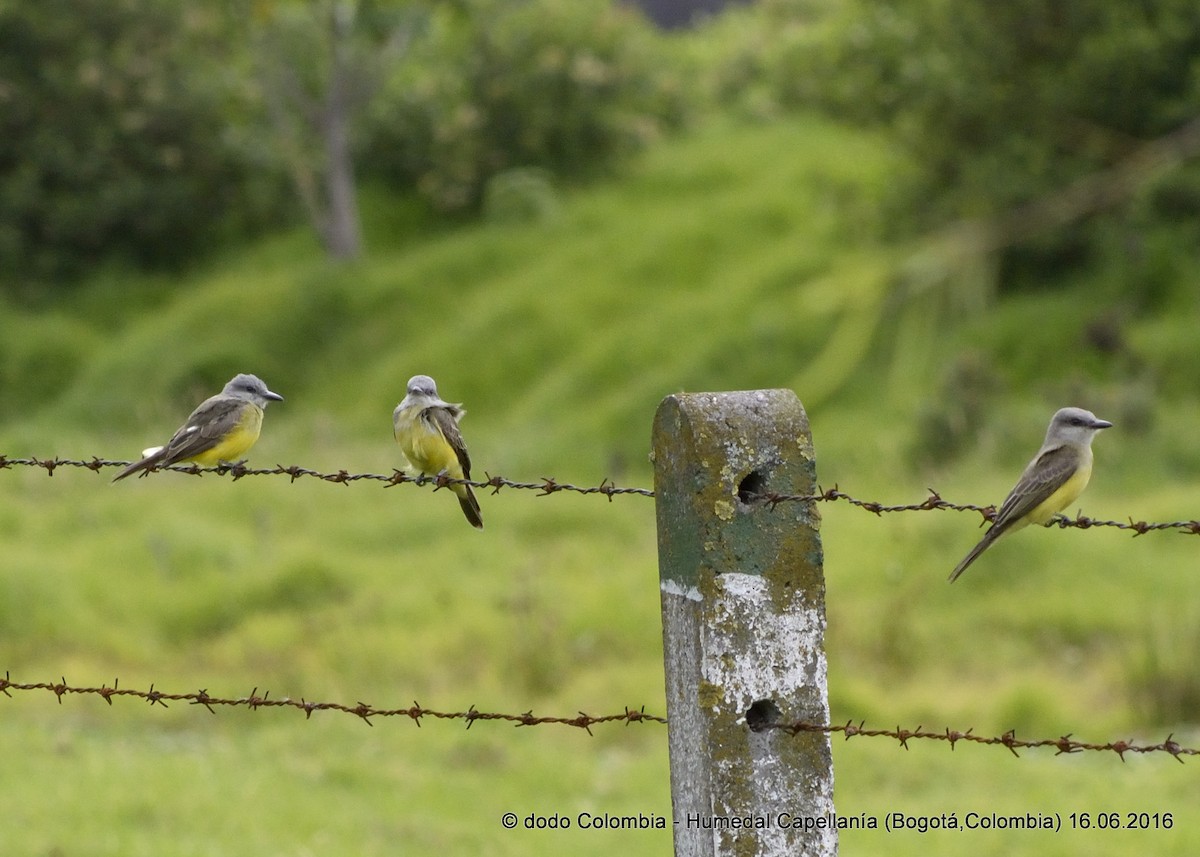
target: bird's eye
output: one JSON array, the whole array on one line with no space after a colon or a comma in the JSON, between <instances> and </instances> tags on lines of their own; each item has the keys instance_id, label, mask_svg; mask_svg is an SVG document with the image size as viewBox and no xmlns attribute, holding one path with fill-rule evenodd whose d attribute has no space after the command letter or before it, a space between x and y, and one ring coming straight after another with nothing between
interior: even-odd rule
<instances>
[{"instance_id":1,"label":"bird's eye","mask_svg":"<svg viewBox=\"0 0 1200 857\"><path fill-rule=\"evenodd\" d=\"M1070 423L1075 426L1083 426L1083 420L1079 418L1073 418Z\"/></svg>"}]
</instances>

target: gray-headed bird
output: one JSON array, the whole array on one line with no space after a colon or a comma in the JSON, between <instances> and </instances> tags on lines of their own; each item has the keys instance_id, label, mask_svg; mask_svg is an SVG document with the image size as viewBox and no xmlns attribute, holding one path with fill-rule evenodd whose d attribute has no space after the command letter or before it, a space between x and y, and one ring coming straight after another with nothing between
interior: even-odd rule
<instances>
[{"instance_id":1,"label":"gray-headed bird","mask_svg":"<svg viewBox=\"0 0 1200 857\"><path fill-rule=\"evenodd\" d=\"M1113 423L1097 418L1092 412L1079 408L1069 407L1058 410L1051 421L1043 444L999 509L991 526L977 545L970 551L949 576L950 583L956 580L978 556L1002 535L1016 531L1031 523L1044 525L1081 495L1089 481L1093 465L1092 440L1098 431L1111 427Z\"/></svg>"},{"instance_id":2,"label":"gray-headed bird","mask_svg":"<svg viewBox=\"0 0 1200 857\"><path fill-rule=\"evenodd\" d=\"M408 381L406 395L395 409L393 415L394 436L405 458L416 471L433 476L444 474L452 479L469 480L471 464L469 455L457 424L466 413L460 404L452 404L440 399L433 378L419 374ZM463 513L474 528L483 529L483 523L479 505L469 485L451 483L450 488L458 497Z\"/></svg>"},{"instance_id":3,"label":"gray-headed bird","mask_svg":"<svg viewBox=\"0 0 1200 857\"><path fill-rule=\"evenodd\" d=\"M239 374L226 384L221 393L206 400L196 408L165 446L145 451L142 459L127 466L112 481L118 481L136 472L188 461L203 466L235 462L255 443L260 434L265 407L271 401L282 401L283 397L269 390L263 381L251 374Z\"/></svg>"}]
</instances>

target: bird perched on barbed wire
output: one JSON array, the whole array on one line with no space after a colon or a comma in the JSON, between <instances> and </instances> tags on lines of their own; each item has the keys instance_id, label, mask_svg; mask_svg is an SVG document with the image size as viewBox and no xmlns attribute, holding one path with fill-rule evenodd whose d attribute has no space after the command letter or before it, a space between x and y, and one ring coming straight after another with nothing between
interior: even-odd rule
<instances>
[{"instance_id":1,"label":"bird perched on barbed wire","mask_svg":"<svg viewBox=\"0 0 1200 857\"><path fill-rule=\"evenodd\" d=\"M1069 406L1056 412L1051 421L1043 444L999 509L991 526L977 545L970 551L949 576L949 582L955 581L979 555L1004 534L1016 531L1031 523L1046 524L1079 496L1089 483L1093 463L1092 440L1098 431L1111 427L1113 423L1097 418L1091 411Z\"/></svg>"},{"instance_id":2,"label":"bird perched on barbed wire","mask_svg":"<svg viewBox=\"0 0 1200 857\"><path fill-rule=\"evenodd\" d=\"M414 470L432 476L444 474L452 479L470 480L471 461L457 423L466 413L460 404L452 404L440 399L433 378L419 374L408 381L406 395L393 412L394 436L404 456ZM459 483L447 486L456 494L465 517L477 529L483 529L480 507L470 486Z\"/></svg>"},{"instance_id":3,"label":"bird perched on barbed wire","mask_svg":"<svg viewBox=\"0 0 1200 857\"><path fill-rule=\"evenodd\" d=\"M282 401L283 397L271 391L261 379L251 374L238 374L226 384L221 393L207 399L196 408L165 446L145 450L141 459L127 466L114 478L114 482L140 471L148 472L153 469L177 463L188 462L206 466L235 462L254 445L260 434L265 407L271 401Z\"/></svg>"}]
</instances>

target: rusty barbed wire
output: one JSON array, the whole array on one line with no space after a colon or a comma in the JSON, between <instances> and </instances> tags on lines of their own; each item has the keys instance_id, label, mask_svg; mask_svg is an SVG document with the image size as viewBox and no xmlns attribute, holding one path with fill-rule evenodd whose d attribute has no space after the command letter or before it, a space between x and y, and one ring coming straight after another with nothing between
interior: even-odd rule
<instances>
[{"instance_id":1,"label":"rusty barbed wire","mask_svg":"<svg viewBox=\"0 0 1200 857\"><path fill-rule=\"evenodd\" d=\"M271 468L249 468L240 463L207 467L196 465L172 465L148 469L142 475L158 470L167 470L198 476L206 474L229 475L235 480L251 476L288 476L292 482L304 477L345 485L362 481L380 482L386 487L402 484L429 485L442 488L461 483L479 489L492 489L493 495L503 488L538 491L540 496L565 492L604 495L611 501L615 496L628 495L654 497L653 489L617 486L606 479L596 486L579 486L548 477L535 481L515 481L499 476L488 475L483 481L458 479L443 475L412 475L396 469L391 474L353 473L344 470L328 473L298 466L277 465ZM35 457L13 458L0 454L0 471L18 466L41 468L51 477L59 467L81 468L99 472L105 468L124 468L130 461L102 459L97 457L87 460L55 458L40 459Z\"/></svg>"},{"instance_id":2,"label":"rusty barbed wire","mask_svg":"<svg viewBox=\"0 0 1200 857\"><path fill-rule=\"evenodd\" d=\"M196 476L208 474L232 477L235 481L246 476L287 476L292 481L305 477L343 485L364 481L378 482L387 487L403 484L441 488L463 483L479 490L490 489L494 495L504 488L537 491L539 497L560 493L599 494L611 500L616 496L631 495L655 498L655 491L651 488L618 486L606 479L596 486L580 486L545 476L536 481L518 481L488 474L484 480L455 479L445 475L412 475L396 469L391 474L353 473L343 470L327 473L295 465L266 468L250 468L238 463L208 467L193 465L172 465L148 470L143 475L158 470L168 470ZM928 488L929 495L919 503L891 504L857 498L844 492L835 484L830 490L819 487L813 494L789 494L773 492L750 493L739 496L745 504L762 503L772 507L789 502L829 503L844 502L878 516L889 513L928 511L978 512L985 523L994 522L997 506L946 501L935 489ZM1157 531L1171 531L1200 536L1200 519L1169 522L1152 522L1130 518L1126 521L1102 520L1080 514L1073 518L1060 515L1053 519L1050 526L1082 529L1111 528L1133 532L1134 537ZM123 468L132 462L94 457L89 460L27 457L15 458L0 454L0 470L22 467L42 468L51 477L59 467L82 468L97 472L105 468Z\"/></svg>"},{"instance_id":3,"label":"rusty barbed wire","mask_svg":"<svg viewBox=\"0 0 1200 857\"><path fill-rule=\"evenodd\" d=\"M646 713L644 706L636 709L626 707L623 713L595 716L580 712L575 716L535 716L532 711L516 714L480 711L473 705L464 711L446 712L427 708L414 701L410 707L389 709L377 707L361 702L351 705L333 702L318 702L285 697L272 699L268 690L260 694L256 686L246 697L226 698L211 695L204 689L195 692L171 693L156 690L153 684L146 690L120 688L116 678L111 686L81 687L69 685L64 678L59 682L14 682L7 671L0 681L0 693L12 699L12 691L46 691L54 694L60 704L65 695L96 695L112 706L113 697L127 697L143 700L154 706L169 707L168 702L183 702L204 707L215 715L215 706L242 707L254 710L265 708L288 708L304 711L307 720L317 711L332 711L357 716L370 726L372 717L407 717L419 727L423 718L465 721L468 729L477 721L498 721L511 722L516 726L563 725L582 729L592 735L591 726L622 721L627 724L642 722L667 723L666 718Z\"/></svg>"},{"instance_id":4,"label":"rusty barbed wire","mask_svg":"<svg viewBox=\"0 0 1200 857\"><path fill-rule=\"evenodd\" d=\"M0 681L0 693L12 699L12 691L41 691L54 694L59 703L68 695L97 695L111 706L115 697L126 697L146 701L152 706L169 707L168 702L182 702L203 707L215 715L217 707L240 707L252 710L290 708L304 712L307 720L317 711L332 711L358 717L371 726L372 717L407 717L419 727L423 718L464 721L468 730L477 720L509 722L518 727L552 724L580 728L592 735L591 727L600 724L622 722L628 724L645 722L667 725L667 718L645 712L645 705L638 708L625 707L623 713L597 716L581 712L574 716L537 716L531 711L515 714L479 711L474 705L463 711L447 712L427 708L416 702L406 708L379 708L360 701L353 705L332 702L319 702L285 697L272 699L268 690L260 694L257 686L245 697L227 698L211 695L205 688L194 692L172 693L157 690L153 684L146 690L121 688L116 678L111 686L81 687L68 684L65 678L57 682L15 682L7 671ZM1158 744L1139 744L1125 739L1101 743L1078 741L1069 734L1049 739L1019 739L1013 729L999 736L976 735L972 729L932 731L919 726L915 729L867 729L864 721L836 725L798 721L793 723L764 724L757 729L773 729L793 735L808 733L842 734L847 741L853 737L880 737L892 739L906 750L910 740L927 740L947 743L952 750L961 742L989 746L1003 746L1019 758L1021 749L1055 748L1057 756L1088 751L1116 753L1124 762L1126 754L1166 753L1182 763L1184 756L1200 756L1200 749L1185 747L1174 740L1173 733Z\"/></svg>"},{"instance_id":5,"label":"rusty barbed wire","mask_svg":"<svg viewBox=\"0 0 1200 857\"><path fill-rule=\"evenodd\" d=\"M956 503L944 500L936 490L928 488L929 495L922 502L890 505L856 498L839 490L836 483L832 489L822 490L818 485L818 494L784 494L772 492L763 492L747 497L752 502L762 502L772 506L787 502L834 502L843 501L879 516L888 513L943 510L973 512L979 513L987 524L994 522L997 512L997 506ZM1055 517L1049 525L1064 528L1088 529L1106 527L1132 531L1135 537L1154 531L1174 530L1185 534L1200 535L1200 520L1190 520L1170 522L1159 522L1135 521L1132 517L1126 522L1096 519L1079 514L1074 519L1061 515Z\"/></svg>"},{"instance_id":6,"label":"rusty barbed wire","mask_svg":"<svg viewBox=\"0 0 1200 857\"><path fill-rule=\"evenodd\" d=\"M1158 744L1139 744L1125 740L1097 743L1074 740L1071 733L1052 739L1018 739L1013 729L999 736L987 737L974 734L973 730L959 731L947 728L941 732L926 730L919 726L915 729L866 729L864 720L856 724L851 720L842 725L816 724L802 721L789 724L768 724L759 728L774 729L794 735L815 732L830 734L842 733L847 741L853 737L884 737L896 740L902 748L907 749L909 740L930 740L948 743L952 751L959 742L1005 747L1015 756L1020 757L1018 749L1056 748L1056 755L1071 754L1088 751L1116 753L1124 763L1126 753L1141 754L1166 752L1182 764L1184 756L1200 756L1200 749L1185 747L1173 740L1174 732Z\"/></svg>"}]
</instances>

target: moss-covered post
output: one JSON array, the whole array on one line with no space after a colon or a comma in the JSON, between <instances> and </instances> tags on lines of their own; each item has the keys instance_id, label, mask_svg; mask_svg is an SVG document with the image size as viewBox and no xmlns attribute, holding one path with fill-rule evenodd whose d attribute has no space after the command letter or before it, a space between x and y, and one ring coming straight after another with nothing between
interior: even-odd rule
<instances>
[{"instance_id":1,"label":"moss-covered post","mask_svg":"<svg viewBox=\"0 0 1200 857\"><path fill-rule=\"evenodd\" d=\"M836 855L830 737L822 732L791 733L763 726L800 721L828 723L826 677L823 561L816 504L791 501L772 506L754 497L763 493L809 494L815 491L815 461L807 415L795 394L789 389L671 395L661 403L654 422L653 443L671 777L676 857Z\"/></svg>"}]
</instances>

